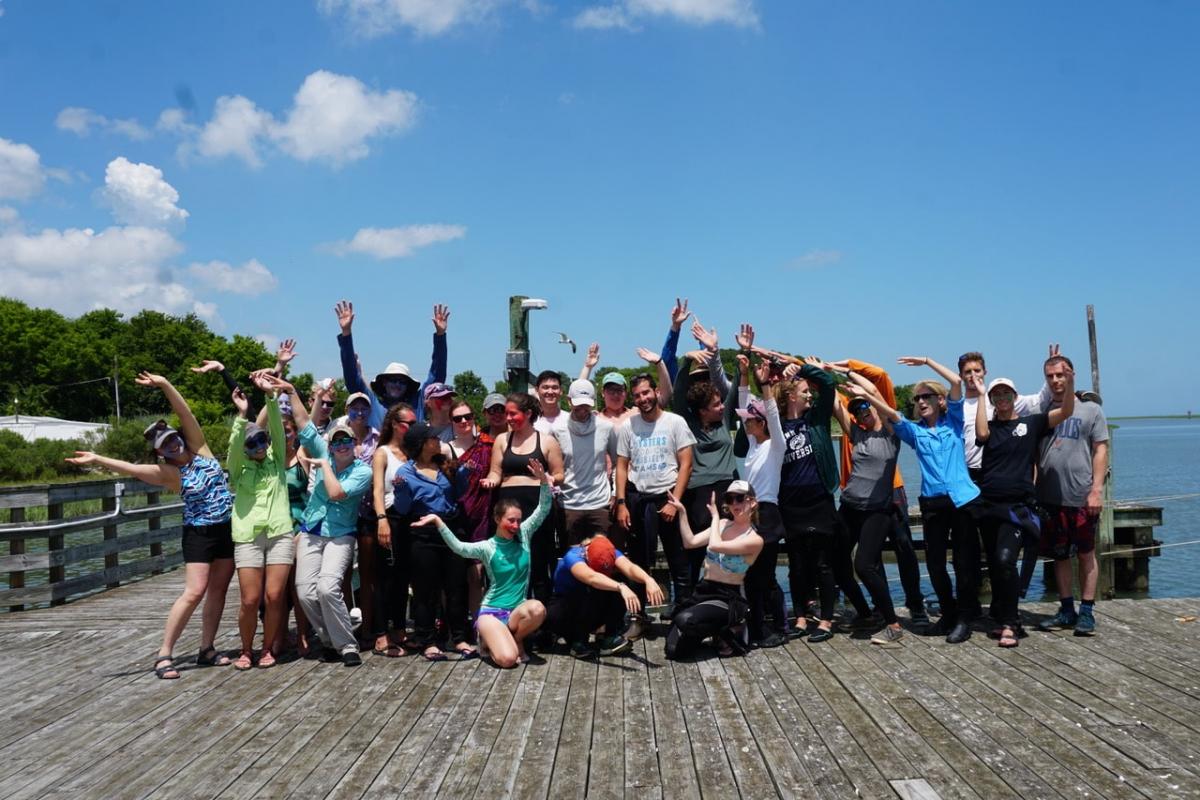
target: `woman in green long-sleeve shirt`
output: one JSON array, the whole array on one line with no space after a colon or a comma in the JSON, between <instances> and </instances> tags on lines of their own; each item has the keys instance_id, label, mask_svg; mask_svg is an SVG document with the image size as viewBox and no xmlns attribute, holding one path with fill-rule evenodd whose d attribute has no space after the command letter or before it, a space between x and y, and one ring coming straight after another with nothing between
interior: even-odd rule
<instances>
[{"instance_id":1,"label":"woman in green long-sleeve shirt","mask_svg":"<svg viewBox=\"0 0 1200 800\"><path fill-rule=\"evenodd\" d=\"M253 664L253 644L265 582L265 607L262 652L258 661L259 668L275 666L277 653L271 651L280 639L280 629L286 622L287 587L295 555L292 518L287 483L287 443L277 399L271 396L271 386L255 383L267 393L267 431L247 421L248 401L239 388L233 391L233 402L240 412L232 427L227 468L235 495L232 518L232 534L241 600L239 614L241 653L233 663L236 669L249 669Z\"/></svg>"},{"instance_id":2,"label":"woman in green long-sleeve shirt","mask_svg":"<svg viewBox=\"0 0 1200 800\"><path fill-rule=\"evenodd\" d=\"M479 542L461 542L436 514L427 515L414 523L414 528L434 524L449 549L460 557L479 560L486 571L489 587L476 617L475 625L479 638L481 651L499 667L508 668L529 660L524 647L525 639L538 630L545 620L545 606L537 599L527 599L530 575L530 541L551 508L551 492L544 466L539 461L530 460L529 472L541 482L538 505L529 518L522 520L521 508L514 500L500 500L493 511L498 532L489 539Z\"/></svg>"}]
</instances>

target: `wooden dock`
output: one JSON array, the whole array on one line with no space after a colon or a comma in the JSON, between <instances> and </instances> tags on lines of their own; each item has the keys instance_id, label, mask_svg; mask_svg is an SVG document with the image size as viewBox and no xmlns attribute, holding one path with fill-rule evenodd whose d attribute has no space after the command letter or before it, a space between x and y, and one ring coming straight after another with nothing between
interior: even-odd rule
<instances>
[{"instance_id":1,"label":"wooden dock","mask_svg":"<svg viewBox=\"0 0 1200 800\"><path fill-rule=\"evenodd\" d=\"M886 649L846 634L812 647L803 641L740 658L666 663L660 639L639 643L636 656L584 662L553 654L546 663L503 672L480 662L430 664L416 657L388 659L367 654L357 670L299 659L270 670L184 669L180 681L159 681L149 672L167 609L183 583L178 570L62 606L0 615L0 674L7 698L0 736L0 798L358 797L723 798L1193 798L1200 793L1200 600L1108 601L1097 606L1099 633L1094 639L1034 632L1014 651L1001 650L981 632L959 647L912 635ZM236 580L217 644L235 648ZM195 655L198 618L190 626L178 652Z\"/></svg>"}]
</instances>

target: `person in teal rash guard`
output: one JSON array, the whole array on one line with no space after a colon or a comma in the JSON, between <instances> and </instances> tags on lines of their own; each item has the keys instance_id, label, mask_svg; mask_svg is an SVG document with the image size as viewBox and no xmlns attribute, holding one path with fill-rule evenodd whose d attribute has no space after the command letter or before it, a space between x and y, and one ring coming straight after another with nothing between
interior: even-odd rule
<instances>
[{"instance_id":1,"label":"person in teal rash guard","mask_svg":"<svg viewBox=\"0 0 1200 800\"><path fill-rule=\"evenodd\" d=\"M436 514L429 514L414 522L415 527L434 524L450 550L464 558L480 560L486 572L489 588L483 599L475 624L482 652L499 667L508 668L531 660L524 647L525 640L540 628L545 619L546 609L537 599L527 599L530 576L530 545L532 537L551 509L550 485L543 463L531 459L528 471L540 481L539 503L533 513L523 521L520 506L512 499L498 500L493 513L497 524L497 533L489 539L479 542L461 542Z\"/></svg>"}]
</instances>

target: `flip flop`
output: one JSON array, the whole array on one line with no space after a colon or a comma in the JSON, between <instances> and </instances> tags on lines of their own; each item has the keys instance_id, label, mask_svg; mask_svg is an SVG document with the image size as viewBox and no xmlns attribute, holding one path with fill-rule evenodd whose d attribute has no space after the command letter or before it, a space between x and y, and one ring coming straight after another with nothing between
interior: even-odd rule
<instances>
[{"instance_id":1,"label":"flip flop","mask_svg":"<svg viewBox=\"0 0 1200 800\"><path fill-rule=\"evenodd\" d=\"M431 653L429 652L421 652L421 657L430 662L444 662L448 660L448 656L443 652L439 650Z\"/></svg>"},{"instance_id":2,"label":"flip flop","mask_svg":"<svg viewBox=\"0 0 1200 800\"><path fill-rule=\"evenodd\" d=\"M257 666L263 669L270 668L276 666L277 662L276 658L270 649L265 649L260 656Z\"/></svg>"},{"instance_id":3,"label":"flip flop","mask_svg":"<svg viewBox=\"0 0 1200 800\"><path fill-rule=\"evenodd\" d=\"M251 669L253 666L253 659L251 653L247 651L242 651L236 659L231 663L235 670L243 671Z\"/></svg>"},{"instance_id":4,"label":"flip flop","mask_svg":"<svg viewBox=\"0 0 1200 800\"><path fill-rule=\"evenodd\" d=\"M469 649L456 649L460 661L465 661L480 658L478 650L467 648Z\"/></svg>"},{"instance_id":5,"label":"flip flop","mask_svg":"<svg viewBox=\"0 0 1200 800\"><path fill-rule=\"evenodd\" d=\"M401 647L390 643L386 648L382 649L378 648L372 648L372 653L375 655L391 658L399 658L406 654Z\"/></svg>"}]
</instances>

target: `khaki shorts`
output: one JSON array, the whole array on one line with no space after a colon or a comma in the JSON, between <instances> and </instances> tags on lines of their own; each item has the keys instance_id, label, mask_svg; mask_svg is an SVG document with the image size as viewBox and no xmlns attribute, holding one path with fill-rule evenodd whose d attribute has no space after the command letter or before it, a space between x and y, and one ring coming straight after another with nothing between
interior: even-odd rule
<instances>
[{"instance_id":1,"label":"khaki shorts","mask_svg":"<svg viewBox=\"0 0 1200 800\"><path fill-rule=\"evenodd\" d=\"M234 560L236 568L254 568L261 569L266 565L292 565L295 559L295 538L290 532L270 538L264 533L260 533L252 543L234 543Z\"/></svg>"}]
</instances>

